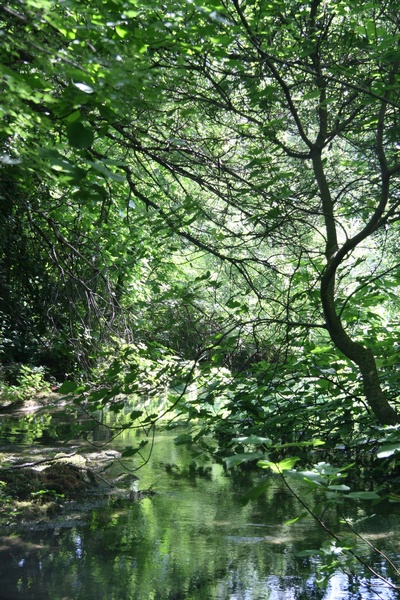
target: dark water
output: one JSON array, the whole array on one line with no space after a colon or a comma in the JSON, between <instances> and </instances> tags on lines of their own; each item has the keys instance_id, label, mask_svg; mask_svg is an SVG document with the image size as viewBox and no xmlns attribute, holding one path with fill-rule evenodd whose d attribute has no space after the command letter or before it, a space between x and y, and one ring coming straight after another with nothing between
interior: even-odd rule
<instances>
[{"instance_id":1,"label":"dark water","mask_svg":"<svg viewBox=\"0 0 400 600\"><path fill-rule=\"evenodd\" d=\"M284 522L303 512L295 499L279 482L273 479L266 493L256 501L243 505L243 495L252 483L251 476L234 474L228 476L219 465L196 464L186 448L174 444L175 432L159 432L156 436L151 460L139 472L141 489L152 487L158 494L137 502L111 499L102 502L94 501L90 509L83 511L71 505L64 516L36 525L2 530L0 544L0 599L5 600L132 600L297 600L306 599L341 600L398 599L399 595L374 578L360 564L350 565L352 574L333 567L326 589L317 587L321 557L299 557L300 552L319 547L329 539L316 523L308 518L286 526ZM400 567L400 506L386 504L374 508L376 515L364 521L356 529L388 555ZM390 575L382 557L360 541L356 551L381 574ZM369 505L354 502L346 508L354 520L364 517ZM117 449L138 441L135 433L126 432L124 439L113 440L112 447ZM328 511L325 521L337 531L344 531L335 511ZM136 457L124 462L131 468L137 466L140 459ZM123 469L120 464L115 464L113 476Z\"/></svg>"}]
</instances>

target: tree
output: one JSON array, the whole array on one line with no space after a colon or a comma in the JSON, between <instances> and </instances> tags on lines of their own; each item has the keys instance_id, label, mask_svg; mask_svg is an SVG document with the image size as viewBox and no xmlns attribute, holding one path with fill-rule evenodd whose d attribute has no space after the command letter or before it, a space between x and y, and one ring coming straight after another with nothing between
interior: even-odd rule
<instances>
[{"instance_id":1,"label":"tree","mask_svg":"<svg viewBox=\"0 0 400 600\"><path fill-rule=\"evenodd\" d=\"M386 372L377 370L376 358L379 351L392 358L396 336L387 333L382 318L375 328L376 344L366 334L368 323L379 314L375 304L389 300L400 274L396 256L385 257L385 250L397 236L399 215L398 184L400 168L398 160L399 21L394 3L328 2L276 2L199 0L195 3L124 2L94 3L89 7L70 1L60 6L47 2L11 3L1 9L7 20L5 40L12 57L5 68L6 99L17 96L18 108L7 109L6 140L13 140L19 158L24 151L34 166L24 162L25 169L38 172L56 188L68 197L97 186L109 185L117 204L135 205L134 211L166 249L181 239L180 252L202 251L222 265L223 278L236 282L226 303L251 306L251 314L236 312L236 318L252 322L252 328L274 326L277 344L297 352L293 339L324 345L329 337L335 348L359 371L366 400L380 424L396 424L399 418L384 391ZM102 200L88 192L98 207ZM174 241L166 242L166 232L172 233Z\"/></svg>"}]
</instances>

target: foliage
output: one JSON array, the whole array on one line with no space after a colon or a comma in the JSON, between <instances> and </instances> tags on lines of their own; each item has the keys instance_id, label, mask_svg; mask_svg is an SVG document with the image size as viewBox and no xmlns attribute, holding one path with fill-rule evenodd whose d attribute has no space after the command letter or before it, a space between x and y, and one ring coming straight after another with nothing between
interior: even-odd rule
<instances>
[{"instance_id":1,"label":"foliage","mask_svg":"<svg viewBox=\"0 0 400 600\"><path fill-rule=\"evenodd\" d=\"M19 372L16 378L16 385L9 385L4 382L0 382L0 398L2 403L7 403L25 400L30 398L39 392L46 393L50 392L50 385L45 378L45 369L42 367L30 367L26 365L20 365Z\"/></svg>"},{"instance_id":2,"label":"foliage","mask_svg":"<svg viewBox=\"0 0 400 600\"><path fill-rule=\"evenodd\" d=\"M151 428L162 417L188 419L191 428L180 441L233 464L256 459L269 447L269 464L292 464L294 454L311 469L336 457L335 464L359 463L362 474L380 480L388 471L396 487L398 464L399 299L400 266L396 250L399 230L399 24L396 3L313 1L309 3L207 0L193 2L116 0L101 2L15 0L0 8L2 76L0 270L1 353L3 362L20 361L49 368L56 377L68 380L60 389L90 414L106 407L117 416L129 408L132 422L117 425L116 432L130 426ZM313 445L316 438L325 440L324 448Z\"/></svg>"},{"instance_id":3,"label":"foliage","mask_svg":"<svg viewBox=\"0 0 400 600\"><path fill-rule=\"evenodd\" d=\"M305 510L303 517L308 515L315 519L329 535L331 540L323 544L319 550L308 550L300 554L304 556L310 556L317 555L323 559L318 568L319 575L317 582L319 586L326 587L330 576L339 569L345 572L353 572L355 561L360 564L375 577L382 581L386 586L395 590L400 589L388 574L384 576L378 573L368 565L356 549L356 541L360 540L379 554L385 562L386 568L395 579L400 575L399 571L390 558L357 533L350 520L342 516L341 523L346 525L348 532L339 534L333 531L326 525L324 516L331 505L337 507L343 504L344 497L354 500L381 501L378 491L350 491L350 487L342 482L348 474L342 472L351 469L354 465L350 464L340 469L323 462L316 464L312 470L307 471L291 470L297 459L291 459L277 463L269 461L259 461L259 466L263 468L270 468L281 477L288 488ZM295 492L290 483L290 479L303 481L311 491L318 490L317 503L311 506ZM343 506L342 514L346 511Z\"/></svg>"},{"instance_id":4,"label":"foliage","mask_svg":"<svg viewBox=\"0 0 400 600\"><path fill-rule=\"evenodd\" d=\"M222 360L222 350L212 341L217 334L224 340L226 364L235 368L253 355L262 373L263 362L285 364L288 374L310 352L326 354L326 366L304 384L333 393L350 388L356 411L363 410L363 397L379 422L393 424L398 420L390 402L396 394L396 331L379 306L397 301L398 263L393 248L397 230L397 77L397 55L392 45L399 35L394 7L356 4L350 12L344 4L314 2L305 7L294 1L280 5L199 2L193 6L159 2L84 6L71 0L61 6L48 2L11 3L2 8L3 65L3 259L5 338L14 340L45 337L50 356L59 339L69 343L73 361L86 369L96 364L95 352L113 336L161 344L193 360L212 342L207 358ZM20 285L26 317L17 333L11 329L15 314L14 294ZM22 262L4 249L8 243L28 250L28 260ZM51 327L45 324L42 298L48 296L51 309ZM39 296L34 304L33 280Z\"/></svg>"}]
</instances>

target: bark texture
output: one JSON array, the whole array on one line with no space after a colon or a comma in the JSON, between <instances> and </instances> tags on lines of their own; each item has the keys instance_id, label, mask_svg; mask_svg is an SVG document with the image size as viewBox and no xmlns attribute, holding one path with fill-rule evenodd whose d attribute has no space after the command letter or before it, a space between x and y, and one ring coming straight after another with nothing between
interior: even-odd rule
<instances>
[{"instance_id":1,"label":"bark texture","mask_svg":"<svg viewBox=\"0 0 400 600\"><path fill-rule=\"evenodd\" d=\"M374 355L371 349L367 348L362 344L351 339L345 330L341 321L336 312L334 299L335 281L335 271L328 268L322 278L321 289L321 299L324 311L326 321L327 329L333 342L340 351L348 358L357 365L360 371L363 383L363 387L366 400L371 409L378 420L382 425L394 425L400 422L399 416L389 403L382 389Z\"/></svg>"}]
</instances>

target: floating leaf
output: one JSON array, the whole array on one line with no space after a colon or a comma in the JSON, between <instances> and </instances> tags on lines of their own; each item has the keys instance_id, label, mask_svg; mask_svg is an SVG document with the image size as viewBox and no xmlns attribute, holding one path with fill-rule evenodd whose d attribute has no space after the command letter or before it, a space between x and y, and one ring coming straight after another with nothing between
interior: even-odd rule
<instances>
[{"instance_id":1,"label":"floating leaf","mask_svg":"<svg viewBox=\"0 0 400 600\"><path fill-rule=\"evenodd\" d=\"M316 549L308 549L310 550L306 550L298 552L296 554L297 557L305 558L309 557L320 556L320 550Z\"/></svg>"}]
</instances>

